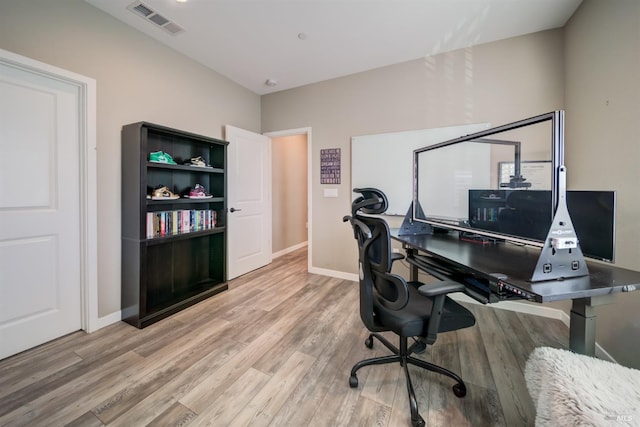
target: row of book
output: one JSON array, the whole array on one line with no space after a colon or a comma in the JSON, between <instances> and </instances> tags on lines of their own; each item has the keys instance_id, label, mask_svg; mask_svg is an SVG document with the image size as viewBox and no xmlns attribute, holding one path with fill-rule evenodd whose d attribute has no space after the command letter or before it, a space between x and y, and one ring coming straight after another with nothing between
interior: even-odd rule
<instances>
[{"instance_id":1,"label":"row of book","mask_svg":"<svg viewBox=\"0 0 640 427\"><path fill-rule=\"evenodd\" d=\"M215 210L179 210L152 212L147 212L147 222L146 224L147 238L154 238L199 231L215 228L217 220L217 214Z\"/></svg>"}]
</instances>

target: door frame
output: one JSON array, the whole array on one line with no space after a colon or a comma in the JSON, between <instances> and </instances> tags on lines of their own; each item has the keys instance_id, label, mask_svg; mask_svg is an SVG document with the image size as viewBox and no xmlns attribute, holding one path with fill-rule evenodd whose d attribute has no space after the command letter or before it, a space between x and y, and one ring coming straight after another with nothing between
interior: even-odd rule
<instances>
[{"instance_id":1,"label":"door frame","mask_svg":"<svg viewBox=\"0 0 640 427\"><path fill-rule=\"evenodd\" d=\"M313 246L312 241L313 232L312 221L312 127L305 127L301 128L270 132L265 132L264 135L271 137L283 137L297 135L306 135L307 141L307 242L308 240L307 251L308 264L307 268L310 273L312 269L312 250ZM272 194L272 189L270 189L270 193Z\"/></svg>"},{"instance_id":2,"label":"door frame","mask_svg":"<svg viewBox=\"0 0 640 427\"><path fill-rule=\"evenodd\" d=\"M66 83L77 87L79 96L78 114L79 134L79 150L80 162L79 167L80 201L80 268L81 328L87 332L92 332L113 322L109 319L98 319L97 255L97 178L96 169L97 165L96 154L96 81L91 78L4 50L0 48L0 62L12 67Z\"/></svg>"}]
</instances>

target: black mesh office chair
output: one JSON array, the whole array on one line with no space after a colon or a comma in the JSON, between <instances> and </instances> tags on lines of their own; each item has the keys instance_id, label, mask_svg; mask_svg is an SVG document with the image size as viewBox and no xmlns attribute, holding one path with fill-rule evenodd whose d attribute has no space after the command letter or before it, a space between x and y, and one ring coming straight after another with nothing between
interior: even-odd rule
<instances>
[{"instance_id":1,"label":"black mesh office chair","mask_svg":"<svg viewBox=\"0 0 640 427\"><path fill-rule=\"evenodd\" d=\"M413 365L451 377L457 382L453 387L454 394L459 397L466 396L466 386L460 377L449 370L411 356L416 350L425 344L429 345L435 342L438 333L456 330L475 325L474 315L445 294L464 290L464 286L452 281L446 281L427 284L406 281L401 276L391 273L392 258L389 227L382 218L362 214L381 214L387 209L387 197L379 190L371 188L353 189L362 195L352 202L352 215L343 217L343 221L350 221L358 244L359 256L360 315L363 322L371 333L364 344L371 349L375 338L391 351L392 355L362 360L352 367L349 383L352 388L358 387L357 371L365 366L399 362L404 369L410 404L412 426L424 426L425 422L419 414L408 366ZM378 333L391 331L399 336L399 349ZM409 347L409 338L417 340Z\"/></svg>"}]
</instances>

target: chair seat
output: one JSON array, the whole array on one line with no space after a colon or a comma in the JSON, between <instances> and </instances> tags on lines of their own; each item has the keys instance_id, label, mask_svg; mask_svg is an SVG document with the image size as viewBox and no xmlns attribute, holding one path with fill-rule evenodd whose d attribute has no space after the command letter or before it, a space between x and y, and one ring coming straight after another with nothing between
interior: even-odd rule
<instances>
[{"instance_id":1,"label":"chair seat","mask_svg":"<svg viewBox=\"0 0 640 427\"><path fill-rule=\"evenodd\" d=\"M404 337L421 336L426 335L429 322L431 308L433 303L431 299L420 294L417 289L423 283L415 282L408 282L409 294L409 300L405 308L398 311L390 310L378 305L376 308L376 317L377 323L384 325L386 329ZM475 325L475 319L472 313L464 307L446 296L438 332L445 332L469 327Z\"/></svg>"}]
</instances>

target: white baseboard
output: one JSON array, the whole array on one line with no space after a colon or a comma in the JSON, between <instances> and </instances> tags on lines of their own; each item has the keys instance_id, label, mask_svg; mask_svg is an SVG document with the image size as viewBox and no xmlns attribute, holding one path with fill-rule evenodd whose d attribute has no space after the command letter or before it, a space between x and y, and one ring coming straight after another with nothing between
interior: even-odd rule
<instances>
[{"instance_id":1,"label":"white baseboard","mask_svg":"<svg viewBox=\"0 0 640 427\"><path fill-rule=\"evenodd\" d=\"M97 320L93 326L93 329L89 332L94 332L100 329L115 323L121 321L122 316L121 311L117 311L105 316L101 317L97 319Z\"/></svg>"},{"instance_id":2,"label":"white baseboard","mask_svg":"<svg viewBox=\"0 0 640 427\"><path fill-rule=\"evenodd\" d=\"M308 246L308 242L306 241L299 244L295 245L274 253L272 253L272 259L282 256L299 249Z\"/></svg>"},{"instance_id":3,"label":"white baseboard","mask_svg":"<svg viewBox=\"0 0 640 427\"><path fill-rule=\"evenodd\" d=\"M338 278L340 279L353 281L358 282L359 278L357 274L349 273L338 271L313 267L309 267L309 273L321 275Z\"/></svg>"}]
</instances>

